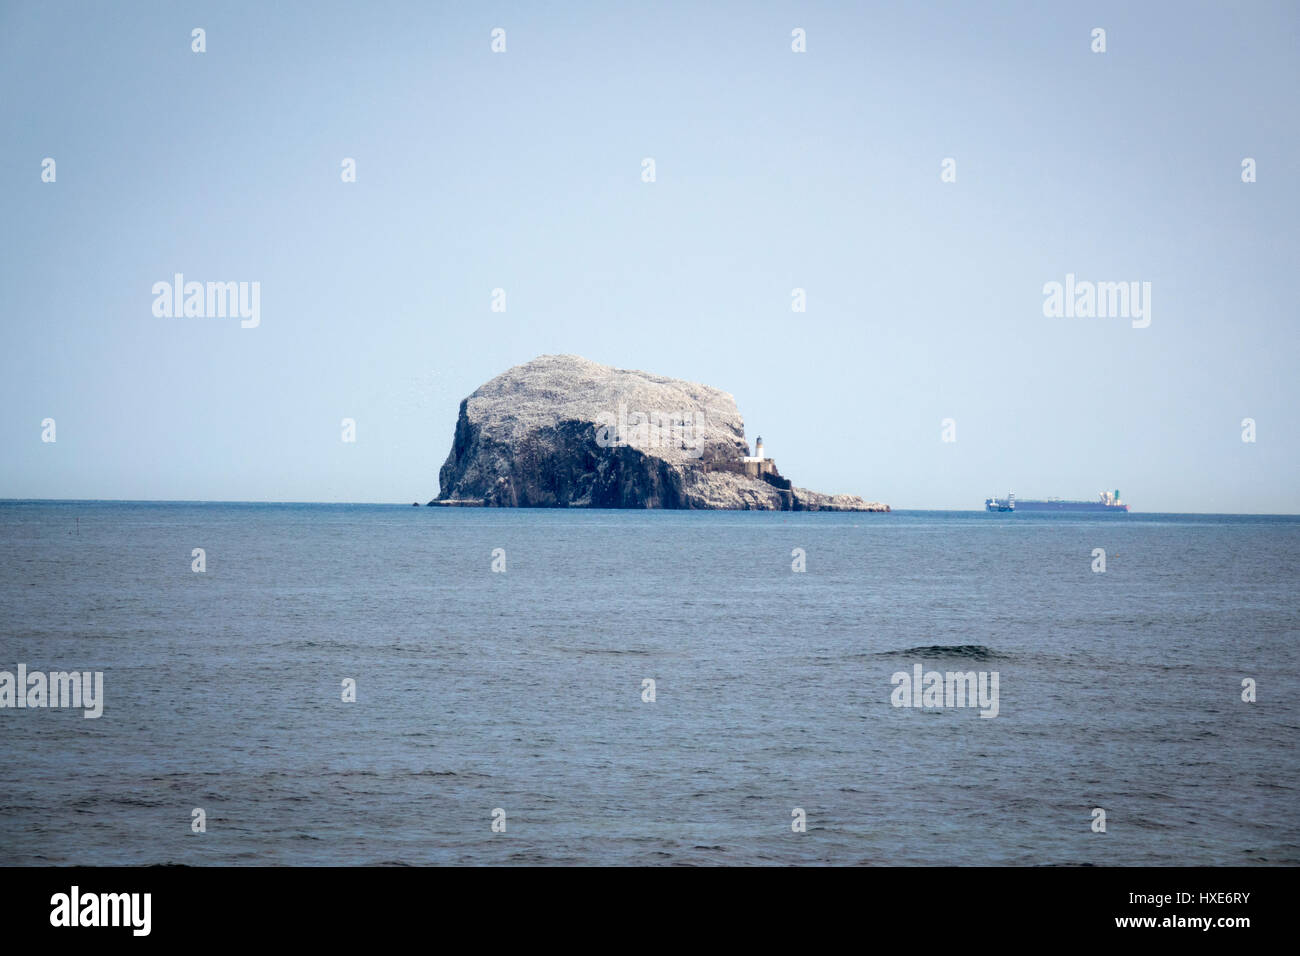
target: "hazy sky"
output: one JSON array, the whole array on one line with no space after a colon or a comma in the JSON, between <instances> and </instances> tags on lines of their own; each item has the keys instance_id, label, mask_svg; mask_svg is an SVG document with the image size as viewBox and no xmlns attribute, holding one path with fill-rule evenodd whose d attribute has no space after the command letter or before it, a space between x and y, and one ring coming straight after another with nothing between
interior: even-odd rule
<instances>
[{"instance_id":1,"label":"hazy sky","mask_svg":"<svg viewBox=\"0 0 1300 956\"><path fill-rule=\"evenodd\" d=\"M0 302L0 497L424 502L434 496L462 397L511 365L560 351L709 384L734 393L748 427L797 485L919 508L975 508L990 492L1085 497L1117 486L1136 511L1300 512L1297 334L1300 7L1293 3L774 3L45 4L0 0ZM1080 280L1151 282L1150 327L1121 318L1045 318L1043 286L1073 273ZM155 317L153 285L180 272L189 280L260 282L260 320ZM356 443L341 442L342 418L357 420ZM807 289L807 312L791 311L793 288ZM1106 53L1092 53L1092 28L1106 29ZM1244 157L1256 159L1258 182L1242 183ZM343 158L356 159L357 182L341 182ZM492 289L505 288L507 312L491 312ZM490 51L494 27L506 29L506 53ZM206 53L191 52L193 27L206 30ZM791 52L794 28L806 30L807 53ZM1245 417L1257 421L1257 442L1241 441ZM942 419L956 420L956 442L941 441ZM41 441L44 418L55 418L57 442ZM940 181L946 157L956 159L956 182ZM656 182L641 181L644 157L655 159ZM41 181L44 158L56 160L56 182Z\"/></svg>"}]
</instances>

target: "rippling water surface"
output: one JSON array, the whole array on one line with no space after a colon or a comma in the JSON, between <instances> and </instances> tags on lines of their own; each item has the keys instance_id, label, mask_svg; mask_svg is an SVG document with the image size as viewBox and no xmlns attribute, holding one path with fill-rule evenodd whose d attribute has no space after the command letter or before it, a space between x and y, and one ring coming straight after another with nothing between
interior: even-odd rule
<instances>
[{"instance_id":1,"label":"rippling water surface","mask_svg":"<svg viewBox=\"0 0 1300 956\"><path fill-rule=\"evenodd\" d=\"M0 670L103 670L104 716L88 721L77 711L0 709L0 863L377 863L1300 864L1299 519L1148 515L837 514L509 511L369 506L0 502ZM976 710L893 708L891 675L920 663L926 670L999 672L999 716L984 720ZM1258 702L1242 703L1241 680L1258 681ZM357 680L357 703L341 702L341 680ZM1107 833L1091 832L1092 808L1106 809ZM191 833L192 809L206 810L207 833ZM191 571L192 548L206 549L206 573ZM791 832L794 807L806 810L807 833ZM1092 550L1107 549L1107 572L1094 574ZM805 549L807 572L791 572L793 548ZM493 809L506 811L506 833L491 832ZM506 573L491 572L495 548L505 549ZM656 681L656 701L641 701L645 678Z\"/></svg>"}]
</instances>

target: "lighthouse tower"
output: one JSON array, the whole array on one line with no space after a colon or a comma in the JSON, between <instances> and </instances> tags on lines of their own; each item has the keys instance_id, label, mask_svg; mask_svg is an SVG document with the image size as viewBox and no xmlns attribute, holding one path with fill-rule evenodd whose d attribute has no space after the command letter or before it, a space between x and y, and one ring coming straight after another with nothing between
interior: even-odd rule
<instances>
[{"instance_id":1,"label":"lighthouse tower","mask_svg":"<svg viewBox=\"0 0 1300 956\"><path fill-rule=\"evenodd\" d=\"M741 460L745 467L744 472L754 477L759 477L767 470L774 470L774 465L770 465L765 469L764 464L764 451L763 440L761 436L756 439L755 446L755 454L751 456L746 455Z\"/></svg>"}]
</instances>

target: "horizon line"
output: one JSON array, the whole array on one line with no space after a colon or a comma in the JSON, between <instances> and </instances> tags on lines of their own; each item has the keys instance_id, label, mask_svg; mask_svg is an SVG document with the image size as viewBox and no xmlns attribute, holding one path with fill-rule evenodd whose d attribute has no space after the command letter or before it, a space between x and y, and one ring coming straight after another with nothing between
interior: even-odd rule
<instances>
[{"instance_id":1,"label":"horizon line","mask_svg":"<svg viewBox=\"0 0 1300 956\"><path fill-rule=\"evenodd\" d=\"M87 504L114 503L135 504L246 505L286 505L428 507L427 503L383 501L336 501L213 499L138 499L116 498L20 498L0 497L0 505L21 503L64 504L82 503ZM760 511L764 509L691 509L639 508L498 507L483 509L495 511L598 511L623 512L729 511L733 512ZM1190 515L1206 517L1300 517L1300 512L1264 512L1128 511L1132 515L1171 516ZM891 506L891 511L881 513L932 512L984 513L985 508L926 508L922 507L896 508ZM828 513L843 514L864 512L805 511L801 513Z\"/></svg>"}]
</instances>

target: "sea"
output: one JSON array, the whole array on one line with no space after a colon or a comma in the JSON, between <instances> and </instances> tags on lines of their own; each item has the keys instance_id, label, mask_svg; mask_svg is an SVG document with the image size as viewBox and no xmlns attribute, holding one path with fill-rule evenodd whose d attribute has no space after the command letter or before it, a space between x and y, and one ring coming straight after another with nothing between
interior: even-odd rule
<instances>
[{"instance_id":1,"label":"sea","mask_svg":"<svg viewBox=\"0 0 1300 956\"><path fill-rule=\"evenodd\" d=\"M103 672L102 716L75 707L0 707L0 864L547 865L1295 865L1300 863L1300 595L1300 517L1147 514L809 513L455 509L383 505L0 501L0 670ZM996 711L938 693L929 705L902 685L918 672L997 677Z\"/></svg>"}]
</instances>

